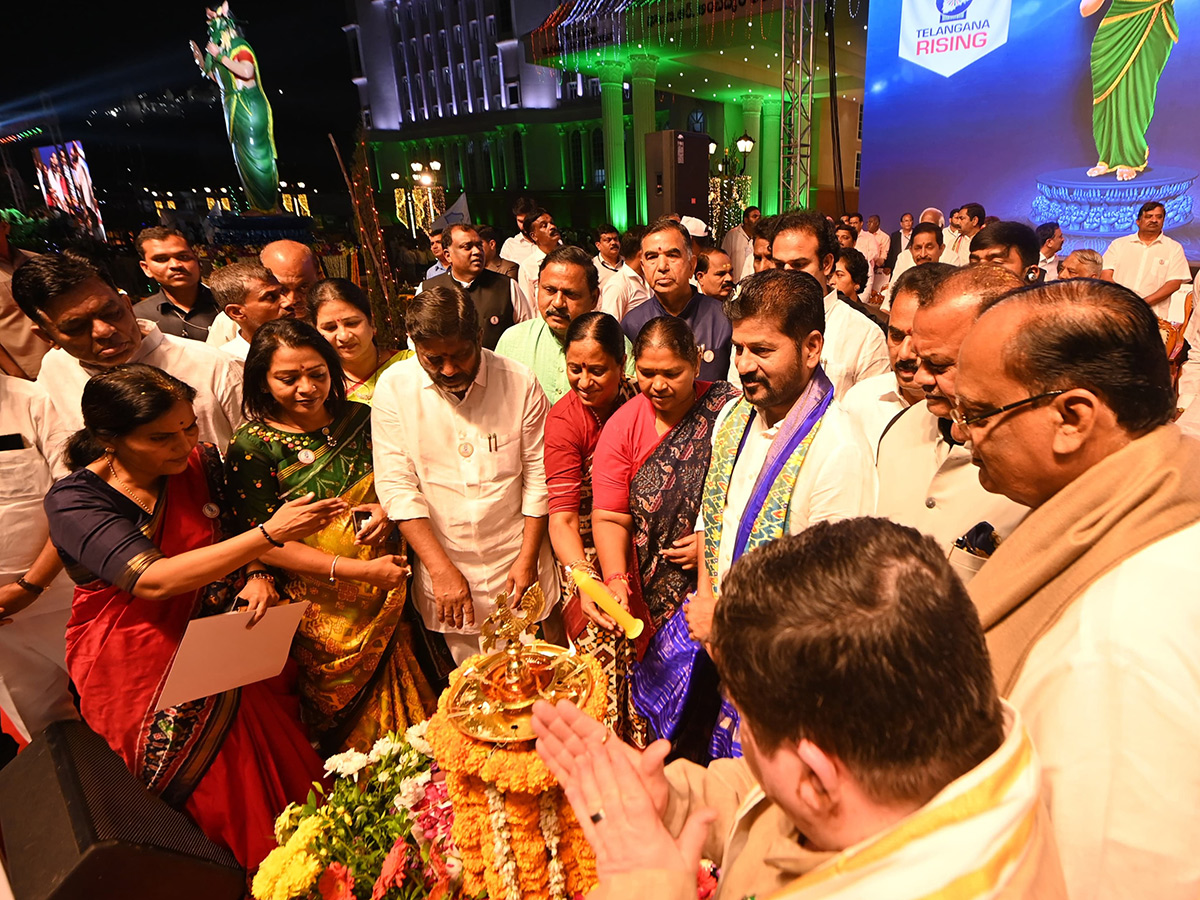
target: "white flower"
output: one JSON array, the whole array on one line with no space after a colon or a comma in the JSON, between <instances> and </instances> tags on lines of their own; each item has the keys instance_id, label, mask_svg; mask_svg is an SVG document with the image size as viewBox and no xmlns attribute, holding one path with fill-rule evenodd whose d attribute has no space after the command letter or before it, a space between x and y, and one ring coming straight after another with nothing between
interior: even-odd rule
<instances>
[{"instance_id":1,"label":"white flower","mask_svg":"<svg viewBox=\"0 0 1200 900\"><path fill-rule=\"evenodd\" d=\"M385 770L381 770L376 777L377 782L381 783L386 783L390 779L391 775L390 771Z\"/></svg>"},{"instance_id":2,"label":"white flower","mask_svg":"<svg viewBox=\"0 0 1200 900\"><path fill-rule=\"evenodd\" d=\"M377 762L387 756L393 755L399 751L402 747L402 743L389 734L378 739L374 744L368 756L370 762Z\"/></svg>"},{"instance_id":3,"label":"white flower","mask_svg":"<svg viewBox=\"0 0 1200 900\"><path fill-rule=\"evenodd\" d=\"M408 728L405 733L405 739L412 747L416 751L427 757L433 757L432 745L424 738L428 727L428 720L425 720Z\"/></svg>"},{"instance_id":4,"label":"white flower","mask_svg":"<svg viewBox=\"0 0 1200 900\"><path fill-rule=\"evenodd\" d=\"M425 786L432 780L429 770L401 781L394 803L397 809L413 810L417 804L423 800L425 795Z\"/></svg>"},{"instance_id":5,"label":"white flower","mask_svg":"<svg viewBox=\"0 0 1200 900\"><path fill-rule=\"evenodd\" d=\"M330 757L325 761L325 774L336 774L343 777L352 777L356 780L359 771L369 764L370 758L365 754L353 749Z\"/></svg>"}]
</instances>

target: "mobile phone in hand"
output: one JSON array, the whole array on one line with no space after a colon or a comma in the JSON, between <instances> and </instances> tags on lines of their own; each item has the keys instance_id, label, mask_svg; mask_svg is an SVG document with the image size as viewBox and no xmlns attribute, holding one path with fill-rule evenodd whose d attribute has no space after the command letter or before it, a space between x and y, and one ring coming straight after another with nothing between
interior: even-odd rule
<instances>
[{"instance_id":1,"label":"mobile phone in hand","mask_svg":"<svg viewBox=\"0 0 1200 900\"><path fill-rule=\"evenodd\" d=\"M356 509L351 511L353 525L356 534L360 533L372 518L372 511Z\"/></svg>"}]
</instances>

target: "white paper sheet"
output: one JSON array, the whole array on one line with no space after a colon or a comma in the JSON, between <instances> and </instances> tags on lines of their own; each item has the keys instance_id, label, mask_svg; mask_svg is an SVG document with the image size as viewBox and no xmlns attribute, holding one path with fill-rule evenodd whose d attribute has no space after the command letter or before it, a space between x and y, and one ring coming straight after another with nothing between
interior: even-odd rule
<instances>
[{"instance_id":1,"label":"white paper sheet","mask_svg":"<svg viewBox=\"0 0 1200 900\"><path fill-rule=\"evenodd\" d=\"M252 629L245 628L252 614L247 610L193 619L188 626L159 699L156 711L279 675L285 665L293 637L309 604L305 601L272 607Z\"/></svg>"}]
</instances>

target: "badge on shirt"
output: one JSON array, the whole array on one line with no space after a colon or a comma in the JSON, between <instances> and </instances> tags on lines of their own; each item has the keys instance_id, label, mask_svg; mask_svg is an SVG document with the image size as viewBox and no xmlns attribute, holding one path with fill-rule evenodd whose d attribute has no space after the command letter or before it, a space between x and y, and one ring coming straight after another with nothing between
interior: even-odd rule
<instances>
[{"instance_id":1,"label":"badge on shirt","mask_svg":"<svg viewBox=\"0 0 1200 900\"><path fill-rule=\"evenodd\" d=\"M210 519L216 519L220 514L220 508L215 502L208 502L203 505L201 509L204 516Z\"/></svg>"},{"instance_id":2,"label":"badge on shirt","mask_svg":"<svg viewBox=\"0 0 1200 900\"><path fill-rule=\"evenodd\" d=\"M299 451L298 456L299 462L305 465L311 465L315 460L315 454L310 448L304 448Z\"/></svg>"},{"instance_id":3,"label":"badge on shirt","mask_svg":"<svg viewBox=\"0 0 1200 900\"><path fill-rule=\"evenodd\" d=\"M458 451L463 458L468 458L473 455L474 449L471 443L464 441L458 445Z\"/></svg>"},{"instance_id":4,"label":"badge on shirt","mask_svg":"<svg viewBox=\"0 0 1200 900\"><path fill-rule=\"evenodd\" d=\"M490 319L490 324L494 326L499 324L499 317L494 315Z\"/></svg>"}]
</instances>

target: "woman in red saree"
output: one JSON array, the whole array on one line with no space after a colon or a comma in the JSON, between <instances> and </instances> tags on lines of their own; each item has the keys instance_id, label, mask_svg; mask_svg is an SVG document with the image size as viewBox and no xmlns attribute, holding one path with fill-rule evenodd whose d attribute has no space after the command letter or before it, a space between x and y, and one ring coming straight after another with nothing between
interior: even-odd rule
<instances>
[{"instance_id":1,"label":"woman in red saree","mask_svg":"<svg viewBox=\"0 0 1200 900\"><path fill-rule=\"evenodd\" d=\"M260 527L229 538L220 457L211 445L198 445L193 389L150 365L125 365L91 378L81 400L85 428L69 440L66 453L73 472L50 489L45 502L52 540L77 585L66 636L68 670L77 687L84 721L105 739L149 789L191 816L211 840L226 845L249 871L274 847L273 818L291 801L301 801L323 768L299 723L296 700L273 692L269 682L261 682L155 712L158 697L189 620L228 611L241 598L260 616L277 597L269 578L242 574L243 567L263 568L254 561L274 544L309 535L345 509L341 499L311 502L311 496L288 503Z\"/></svg>"},{"instance_id":2,"label":"woman in red saree","mask_svg":"<svg viewBox=\"0 0 1200 900\"><path fill-rule=\"evenodd\" d=\"M659 701L643 673L646 652L655 652L655 634L681 609L687 595L696 589L698 544L695 528L710 457L713 428L718 412L741 392L726 382L698 382L699 351L688 325L676 317L664 316L650 320L639 333L634 349L640 394L622 406L606 423L594 452L592 535L605 582L620 602L649 623L649 647L640 652L631 687L636 710L648 719L653 738L671 738L674 754L701 763L708 762L708 745L720 705L715 668L698 666L686 697L674 697L670 715L659 715ZM607 624L598 614L585 609L602 626Z\"/></svg>"}]
</instances>

